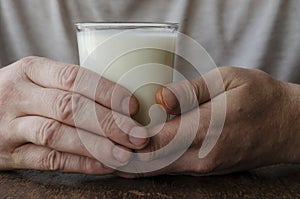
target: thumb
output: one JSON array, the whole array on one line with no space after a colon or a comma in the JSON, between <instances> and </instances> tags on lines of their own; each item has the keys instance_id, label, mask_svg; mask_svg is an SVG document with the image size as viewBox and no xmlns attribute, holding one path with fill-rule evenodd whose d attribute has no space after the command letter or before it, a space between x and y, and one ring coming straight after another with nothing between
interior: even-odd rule
<instances>
[{"instance_id":1,"label":"thumb","mask_svg":"<svg viewBox=\"0 0 300 199\"><path fill-rule=\"evenodd\" d=\"M221 74L221 71L218 69L216 69L211 71L206 74L191 80L186 80L169 84L159 89L156 94L156 100L158 104L162 105L165 110L170 114L178 115L186 112L206 102L220 94L225 91L224 84Z\"/></svg>"}]
</instances>

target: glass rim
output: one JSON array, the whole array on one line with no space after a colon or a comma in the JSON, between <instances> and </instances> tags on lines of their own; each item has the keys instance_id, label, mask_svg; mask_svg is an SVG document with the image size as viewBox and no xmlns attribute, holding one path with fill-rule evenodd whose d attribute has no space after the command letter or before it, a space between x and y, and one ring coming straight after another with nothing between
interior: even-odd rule
<instances>
[{"instance_id":1,"label":"glass rim","mask_svg":"<svg viewBox=\"0 0 300 199\"><path fill-rule=\"evenodd\" d=\"M178 30L179 25L178 23L160 22L77 22L73 25L75 25L78 31L82 30L93 29L99 30L110 29L131 29L158 28L162 28Z\"/></svg>"}]
</instances>

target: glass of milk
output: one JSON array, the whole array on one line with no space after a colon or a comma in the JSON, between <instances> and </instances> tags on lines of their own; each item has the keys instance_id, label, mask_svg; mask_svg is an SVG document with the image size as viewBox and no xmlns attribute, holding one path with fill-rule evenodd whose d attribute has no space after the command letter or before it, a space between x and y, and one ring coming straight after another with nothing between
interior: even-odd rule
<instances>
[{"instance_id":1,"label":"glass of milk","mask_svg":"<svg viewBox=\"0 0 300 199\"><path fill-rule=\"evenodd\" d=\"M155 95L158 89L162 86L173 81L173 66L178 25L173 23L104 23L76 23L79 54L81 66L96 72L102 76L123 86L130 90L139 101L139 111L133 118L140 123L148 127L165 122L168 117L164 111L156 105Z\"/></svg>"}]
</instances>

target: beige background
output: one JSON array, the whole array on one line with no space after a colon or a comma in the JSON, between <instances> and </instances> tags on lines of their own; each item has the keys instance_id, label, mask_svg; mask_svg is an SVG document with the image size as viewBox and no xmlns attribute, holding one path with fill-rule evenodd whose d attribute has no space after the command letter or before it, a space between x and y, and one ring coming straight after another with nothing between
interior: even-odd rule
<instances>
[{"instance_id":1,"label":"beige background","mask_svg":"<svg viewBox=\"0 0 300 199\"><path fill-rule=\"evenodd\" d=\"M232 65L253 68L259 68L282 80L300 83L300 21L300 0L150 0L39 0L0 0L0 66L5 66L25 56L32 55L44 56L58 60L73 63L78 63L78 57L75 30L73 24L80 21L153 21L176 22L180 23L180 31L192 37L202 44L218 65ZM177 67L181 70L187 70L178 62Z\"/></svg>"}]
</instances>

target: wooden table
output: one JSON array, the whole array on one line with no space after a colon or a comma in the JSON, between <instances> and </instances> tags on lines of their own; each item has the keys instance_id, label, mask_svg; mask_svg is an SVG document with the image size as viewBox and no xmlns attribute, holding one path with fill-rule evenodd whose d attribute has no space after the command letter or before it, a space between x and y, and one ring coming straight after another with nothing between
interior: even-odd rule
<instances>
[{"instance_id":1,"label":"wooden table","mask_svg":"<svg viewBox=\"0 0 300 199\"><path fill-rule=\"evenodd\" d=\"M92 176L76 174L67 174L47 172L31 171L10 171L0 172L0 198L37 198L41 199L52 198L146 198L162 198L166 199L173 198L266 198L300 198L300 165L296 166L280 166L262 169L249 172L239 173L221 176L200 177L182 176L162 176L140 179L124 179L112 176Z\"/></svg>"}]
</instances>

